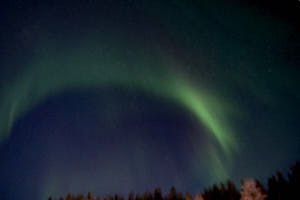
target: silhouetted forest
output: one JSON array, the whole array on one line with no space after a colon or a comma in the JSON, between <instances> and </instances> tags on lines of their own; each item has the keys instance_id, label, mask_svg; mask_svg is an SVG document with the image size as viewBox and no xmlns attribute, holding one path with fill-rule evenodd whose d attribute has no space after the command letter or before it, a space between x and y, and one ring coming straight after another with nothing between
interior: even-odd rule
<instances>
[{"instance_id":1,"label":"silhouetted forest","mask_svg":"<svg viewBox=\"0 0 300 200\"><path fill-rule=\"evenodd\" d=\"M90 192L86 195L81 194L77 195L72 194L68 194L64 197L61 197L57 199L51 197L47 200L281 200L300 199L299 191L300 187L300 163L298 162L291 167L286 177L279 171L278 171L268 179L266 189L259 180L249 179L245 179L242 183L240 191L229 179L226 183L215 184L211 187L204 189L203 193L198 193L194 196L188 192L184 194L176 191L175 187L171 187L169 194L163 195L160 188L156 188L153 193L149 192L146 192L142 195L138 194L130 193L126 199L124 197L117 195L108 195L103 198L99 196L93 196Z\"/></svg>"}]
</instances>

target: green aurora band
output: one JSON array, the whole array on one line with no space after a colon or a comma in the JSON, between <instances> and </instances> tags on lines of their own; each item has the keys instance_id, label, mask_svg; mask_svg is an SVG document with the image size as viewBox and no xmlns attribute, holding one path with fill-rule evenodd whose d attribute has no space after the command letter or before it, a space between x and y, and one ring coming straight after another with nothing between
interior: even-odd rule
<instances>
[{"instance_id":1,"label":"green aurora band","mask_svg":"<svg viewBox=\"0 0 300 200\"><path fill-rule=\"evenodd\" d=\"M2 86L2 96L0 104L0 142L3 142L9 135L16 121L22 116L45 99L67 90L85 88L102 88L116 85L130 89L136 89L148 92L158 97L162 97L171 101L191 112L213 137L220 148L218 151L211 153L213 162L221 177L224 178L228 175L219 165L221 155L227 159L237 150L238 146L234 138L233 131L229 125L230 113L230 105L223 100L218 99L216 94L212 95L206 90L197 86L190 80L184 77L182 73L175 70L174 63L170 62L166 57L155 51L150 53L141 50L137 51L120 52L116 49L109 48L104 51L103 49L91 49L89 46L78 48L71 48L66 51L63 50L45 54L32 60L31 66L29 67L9 84ZM214 155L218 152L218 156Z\"/></svg>"}]
</instances>

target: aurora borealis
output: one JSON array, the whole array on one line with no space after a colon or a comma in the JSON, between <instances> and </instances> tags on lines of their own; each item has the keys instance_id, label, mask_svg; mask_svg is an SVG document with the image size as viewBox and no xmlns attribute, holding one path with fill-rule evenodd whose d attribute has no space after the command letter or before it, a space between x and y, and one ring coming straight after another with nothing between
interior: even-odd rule
<instances>
[{"instance_id":1,"label":"aurora borealis","mask_svg":"<svg viewBox=\"0 0 300 200\"><path fill-rule=\"evenodd\" d=\"M279 11L264 4L235 1L224 2L196 1L172 1L168 2L152 1L78 1L70 3L58 2L12 1L1 6L1 21L0 47L1 51L0 82L0 186L0 192L5 199L18 199L24 195L32 195L32 199L46 198L50 195L58 196L67 192L77 193L91 191L98 194L119 192L125 194L131 191L141 192L159 187L166 190L173 185L180 190L196 192L211 184L230 178L237 183L245 177L264 178L276 170L288 168L291 163L299 159L299 63L299 27L296 19L299 3L294 2L290 15L283 17Z\"/></svg>"},{"instance_id":2,"label":"aurora borealis","mask_svg":"<svg viewBox=\"0 0 300 200\"><path fill-rule=\"evenodd\" d=\"M52 56L50 61L49 58L38 60L36 64L15 83L4 89L6 99L3 100L2 107L3 114L2 119L4 130L0 131L4 134L10 132L15 120L21 115L33 106L51 94L54 95L62 91L74 88L105 87L116 85L122 87L138 88L175 101L183 105L198 117L199 121L203 123L215 137L224 149L229 152L230 145L229 141L231 137L229 132L225 132L226 128L219 123L226 119L217 119L223 115L218 114L214 119L211 113L222 112L217 110L220 106L218 101L211 98L208 101L208 94L202 94L201 89L194 89L171 72L164 70L164 63L150 62L143 63L143 60L157 60L157 57L149 57L135 53L134 61L131 61L127 54L125 59L117 55L96 54L96 58L82 55L89 50L80 49L80 53L73 53L65 58ZM130 68L130 72L125 72L122 68ZM76 54L80 58L71 58ZM112 62L115 58L119 58L117 62ZM223 112L226 118L228 114ZM155 69L158 65L160 70ZM85 66L89 66L87 71ZM137 58L142 57L141 61ZM171 65L166 62L165 65ZM139 69L140 65L144 67Z\"/></svg>"}]
</instances>

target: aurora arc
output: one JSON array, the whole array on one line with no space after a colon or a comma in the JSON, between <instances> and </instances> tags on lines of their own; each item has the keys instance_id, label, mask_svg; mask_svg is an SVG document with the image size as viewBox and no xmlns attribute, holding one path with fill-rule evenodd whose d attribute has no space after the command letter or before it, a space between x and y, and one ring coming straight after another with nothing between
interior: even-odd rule
<instances>
[{"instance_id":1,"label":"aurora arc","mask_svg":"<svg viewBox=\"0 0 300 200\"><path fill-rule=\"evenodd\" d=\"M1 121L0 132L0 142L4 141L11 131L14 125L15 121L44 99L50 96L55 95L63 91L76 88L105 87L115 85L127 88L140 89L153 94L170 100L182 106L195 115L199 122L211 133L226 155L230 156L232 152L237 149L237 143L233 136L233 132L227 124L229 112L223 109L227 102L220 101L216 96L211 94L207 91L195 86L174 69L170 67L171 63L163 56L156 52L148 53L141 51L137 51L132 54L124 53L114 50L102 51L98 50L92 51L88 49L75 49L67 51L70 53L49 53L34 59L31 66L29 67L9 85L2 86L2 98L0 104L0 117Z\"/></svg>"}]
</instances>

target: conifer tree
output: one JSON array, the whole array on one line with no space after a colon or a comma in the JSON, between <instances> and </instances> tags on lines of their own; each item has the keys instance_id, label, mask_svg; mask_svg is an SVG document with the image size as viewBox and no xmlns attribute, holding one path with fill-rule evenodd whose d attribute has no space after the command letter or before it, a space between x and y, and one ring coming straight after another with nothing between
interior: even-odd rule
<instances>
[{"instance_id":1,"label":"conifer tree","mask_svg":"<svg viewBox=\"0 0 300 200\"><path fill-rule=\"evenodd\" d=\"M177 195L176 190L174 186L172 186L169 193L169 198L167 199L172 200L177 200Z\"/></svg>"},{"instance_id":2,"label":"conifer tree","mask_svg":"<svg viewBox=\"0 0 300 200\"><path fill-rule=\"evenodd\" d=\"M242 185L242 191L241 200L262 200L266 199L267 194L264 194L263 189L256 183L258 182L252 179L245 179Z\"/></svg>"},{"instance_id":3,"label":"conifer tree","mask_svg":"<svg viewBox=\"0 0 300 200\"><path fill-rule=\"evenodd\" d=\"M177 200L184 200L183 195L180 191L177 195Z\"/></svg>"},{"instance_id":4,"label":"conifer tree","mask_svg":"<svg viewBox=\"0 0 300 200\"><path fill-rule=\"evenodd\" d=\"M134 193L132 192L130 192L128 196L128 200L134 200Z\"/></svg>"},{"instance_id":5,"label":"conifer tree","mask_svg":"<svg viewBox=\"0 0 300 200\"><path fill-rule=\"evenodd\" d=\"M235 185L229 180L227 180L226 186L227 184L226 196L224 200L226 199L229 200L239 200L241 196L239 191L237 189Z\"/></svg>"},{"instance_id":6,"label":"conifer tree","mask_svg":"<svg viewBox=\"0 0 300 200\"><path fill-rule=\"evenodd\" d=\"M135 198L135 200L142 200L141 196L138 194L137 194Z\"/></svg>"},{"instance_id":7,"label":"conifer tree","mask_svg":"<svg viewBox=\"0 0 300 200\"><path fill-rule=\"evenodd\" d=\"M203 196L198 192L195 197L195 200L204 200Z\"/></svg>"},{"instance_id":8,"label":"conifer tree","mask_svg":"<svg viewBox=\"0 0 300 200\"><path fill-rule=\"evenodd\" d=\"M93 200L93 198L91 192L88 192L87 196L87 200Z\"/></svg>"},{"instance_id":9,"label":"conifer tree","mask_svg":"<svg viewBox=\"0 0 300 200\"><path fill-rule=\"evenodd\" d=\"M289 191L290 199L293 198L299 199L300 197L299 193L300 177L300 162L298 162L290 168L290 173L288 174L289 180Z\"/></svg>"},{"instance_id":10,"label":"conifer tree","mask_svg":"<svg viewBox=\"0 0 300 200\"><path fill-rule=\"evenodd\" d=\"M102 197L98 196L97 195L96 200L101 200L101 198Z\"/></svg>"},{"instance_id":11,"label":"conifer tree","mask_svg":"<svg viewBox=\"0 0 300 200\"><path fill-rule=\"evenodd\" d=\"M192 193L191 195L188 191L186 194L186 196L185 200L193 200Z\"/></svg>"},{"instance_id":12,"label":"conifer tree","mask_svg":"<svg viewBox=\"0 0 300 200\"><path fill-rule=\"evenodd\" d=\"M162 193L160 188L156 188L154 191L154 200L163 200Z\"/></svg>"},{"instance_id":13,"label":"conifer tree","mask_svg":"<svg viewBox=\"0 0 300 200\"><path fill-rule=\"evenodd\" d=\"M84 195L81 194L77 196L77 200L84 200Z\"/></svg>"}]
</instances>

